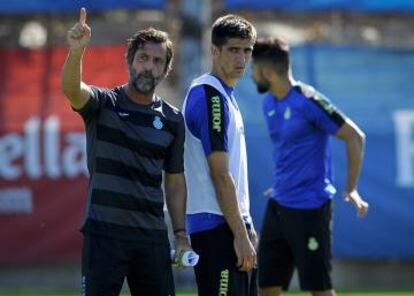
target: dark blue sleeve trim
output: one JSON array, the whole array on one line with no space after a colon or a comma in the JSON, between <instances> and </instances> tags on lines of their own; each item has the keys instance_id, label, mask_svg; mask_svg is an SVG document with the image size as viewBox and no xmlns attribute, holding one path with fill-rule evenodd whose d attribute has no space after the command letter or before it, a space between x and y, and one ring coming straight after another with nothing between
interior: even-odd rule
<instances>
[{"instance_id":1,"label":"dark blue sleeve trim","mask_svg":"<svg viewBox=\"0 0 414 296\"><path fill-rule=\"evenodd\" d=\"M227 135L227 123L228 121L226 117L228 111L221 94L216 89L209 85L205 85L204 87L206 95L206 100L208 115L208 124L209 136L211 151L227 151L228 147L227 142L228 142Z\"/></svg>"}]
</instances>

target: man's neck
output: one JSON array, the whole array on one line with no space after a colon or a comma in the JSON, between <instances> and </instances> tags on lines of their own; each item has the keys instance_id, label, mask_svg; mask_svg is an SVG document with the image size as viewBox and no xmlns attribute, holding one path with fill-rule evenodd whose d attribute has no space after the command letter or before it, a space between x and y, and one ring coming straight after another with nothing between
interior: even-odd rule
<instances>
[{"instance_id":1,"label":"man's neck","mask_svg":"<svg viewBox=\"0 0 414 296\"><path fill-rule=\"evenodd\" d=\"M223 71L219 71L221 70L217 68L219 67L213 67L211 74L219 78L228 86L233 87L236 85L237 81L237 79L233 79L229 77L226 76Z\"/></svg>"},{"instance_id":2,"label":"man's neck","mask_svg":"<svg viewBox=\"0 0 414 296\"><path fill-rule=\"evenodd\" d=\"M293 85L293 80L289 77L285 77L285 78L278 80L273 81L271 82L270 91L278 100L281 100L285 98L285 97L289 92Z\"/></svg>"},{"instance_id":3,"label":"man's neck","mask_svg":"<svg viewBox=\"0 0 414 296\"><path fill-rule=\"evenodd\" d=\"M149 105L153 102L154 98L154 90L149 93L143 93L138 91L129 83L123 86L123 87L126 94L131 101L137 104L142 105Z\"/></svg>"}]
</instances>

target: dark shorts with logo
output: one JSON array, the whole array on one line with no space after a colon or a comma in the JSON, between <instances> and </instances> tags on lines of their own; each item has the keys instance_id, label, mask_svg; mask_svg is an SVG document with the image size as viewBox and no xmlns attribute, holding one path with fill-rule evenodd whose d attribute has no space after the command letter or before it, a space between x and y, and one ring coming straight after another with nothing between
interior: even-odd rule
<instances>
[{"instance_id":1,"label":"dark shorts with logo","mask_svg":"<svg viewBox=\"0 0 414 296\"><path fill-rule=\"evenodd\" d=\"M84 237L82 260L82 296L118 296L122 288L125 277L127 280L132 296L175 296L169 245L161 244L147 244L135 242L118 240L86 233Z\"/></svg>"},{"instance_id":2,"label":"dark shorts with logo","mask_svg":"<svg viewBox=\"0 0 414 296\"><path fill-rule=\"evenodd\" d=\"M280 205L274 200L270 199L268 204L263 223L259 247L259 287L264 288L274 286L282 287L287 291L293 274L294 269L297 268L301 290L309 291L322 291L332 289L331 274L331 220L332 216L331 201L327 201L322 207L315 209L299 209L287 208Z\"/></svg>"},{"instance_id":3,"label":"dark shorts with logo","mask_svg":"<svg viewBox=\"0 0 414 296\"><path fill-rule=\"evenodd\" d=\"M210 296L214 295L233 296L257 296L256 276L256 272L250 273L239 271L236 266L237 262L237 258L234 250L233 241L233 236L231 231L227 224L222 224L214 229L198 232L191 235L191 242L193 250L200 255L199 263L194 267L199 296Z\"/></svg>"}]
</instances>

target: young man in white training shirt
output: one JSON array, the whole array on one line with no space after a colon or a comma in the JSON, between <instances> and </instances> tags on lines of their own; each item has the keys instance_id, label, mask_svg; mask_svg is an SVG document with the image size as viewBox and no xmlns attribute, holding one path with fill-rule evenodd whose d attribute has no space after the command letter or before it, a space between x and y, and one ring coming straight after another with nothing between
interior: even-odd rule
<instances>
[{"instance_id":1,"label":"young man in white training shirt","mask_svg":"<svg viewBox=\"0 0 414 296\"><path fill-rule=\"evenodd\" d=\"M213 62L212 71L197 78L192 82L183 106L183 110L186 126L185 155L185 167L188 191L187 214L187 224L193 248L201 257L195 271L199 296L224 295L240 296L255 295L256 289L249 289L249 273L256 264L256 254L255 250L256 236L249 210L249 201L246 148L243 121L233 93L233 88L242 75L250 59L256 38L255 28L243 18L233 15L227 15L216 20L212 27L212 42L211 51Z\"/></svg>"}]
</instances>

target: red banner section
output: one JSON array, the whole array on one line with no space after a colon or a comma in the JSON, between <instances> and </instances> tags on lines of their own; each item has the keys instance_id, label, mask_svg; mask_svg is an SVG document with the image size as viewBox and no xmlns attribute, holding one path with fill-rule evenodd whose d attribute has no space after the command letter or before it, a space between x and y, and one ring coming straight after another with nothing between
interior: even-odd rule
<instances>
[{"instance_id":1,"label":"red banner section","mask_svg":"<svg viewBox=\"0 0 414 296\"><path fill-rule=\"evenodd\" d=\"M70 107L60 89L60 81L61 69L67 53L65 48L53 48L39 51L15 50L0 50L0 127L0 263L32 263L63 262L80 259L81 235L79 231L86 201L87 176L85 146L85 137L82 120ZM127 78L127 71L124 59L125 46L89 48L85 54L83 76L86 83L100 86L111 87L125 82Z\"/></svg>"}]
</instances>

